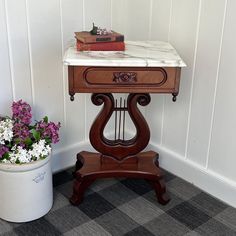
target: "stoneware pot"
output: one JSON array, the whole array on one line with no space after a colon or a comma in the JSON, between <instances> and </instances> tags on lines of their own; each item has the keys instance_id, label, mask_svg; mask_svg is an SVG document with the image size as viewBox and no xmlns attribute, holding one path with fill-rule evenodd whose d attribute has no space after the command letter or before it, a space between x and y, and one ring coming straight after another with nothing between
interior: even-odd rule
<instances>
[{"instance_id":1,"label":"stoneware pot","mask_svg":"<svg viewBox=\"0 0 236 236\"><path fill-rule=\"evenodd\" d=\"M10 222L26 222L34 220L39 218L43 216L48 213L52 206L53 200L52 178L51 161L51 154L47 158L33 162L19 165L15 164L8 164L0 163L0 218Z\"/></svg>"}]
</instances>

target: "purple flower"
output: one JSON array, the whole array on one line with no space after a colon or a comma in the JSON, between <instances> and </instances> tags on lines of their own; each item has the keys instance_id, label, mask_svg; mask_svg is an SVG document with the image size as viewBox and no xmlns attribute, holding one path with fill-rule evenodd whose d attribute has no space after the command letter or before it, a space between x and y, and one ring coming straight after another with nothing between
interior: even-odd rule
<instances>
[{"instance_id":1,"label":"purple flower","mask_svg":"<svg viewBox=\"0 0 236 236\"><path fill-rule=\"evenodd\" d=\"M2 157L5 153L9 151L9 148L5 146L1 145L0 146L0 158L2 158Z\"/></svg>"},{"instance_id":2,"label":"purple flower","mask_svg":"<svg viewBox=\"0 0 236 236\"><path fill-rule=\"evenodd\" d=\"M32 114L30 105L20 99L19 101L12 103L12 117L0 117L0 156L0 163L13 163L18 164L31 162L47 156L51 149L51 144L59 142L59 133L60 123L49 122L46 115L41 121L37 121L31 125Z\"/></svg>"},{"instance_id":3,"label":"purple flower","mask_svg":"<svg viewBox=\"0 0 236 236\"><path fill-rule=\"evenodd\" d=\"M30 132L28 126L24 125L26 124L19 123L15 123L13 127L13 130L14 140L18 140L20 146L24 147L24 141L30 136Z\"/></svg>"},{"instance_id":4,"label":"purple flower","mask_svg":"<svg viewBox=\"0 0 236 236\"><path fill-rule=\"evenodd\" d=\"M12 106L13 118L14 120L15 118L16 122L22 123L28 125L31 123L32 114L31 113L31 109L30 105L25 102L24 102L21 100L17 101L19 102L13 102Z\"/></svg>"},{"instance_id":5,"label":"purple flower","mask_svg":"<svg viewBox=\"0 0 236 236\"><path fill-rule=\"evenodd\" d=\"M40 132L41 136L41 138L48 140L49 138L52 143L57 143L59 140L59 133L60 123L56 124L53 122L49 122L49 123L44 121L40 121L37 125L36 130Z\"/></svg>"}]
</instances>

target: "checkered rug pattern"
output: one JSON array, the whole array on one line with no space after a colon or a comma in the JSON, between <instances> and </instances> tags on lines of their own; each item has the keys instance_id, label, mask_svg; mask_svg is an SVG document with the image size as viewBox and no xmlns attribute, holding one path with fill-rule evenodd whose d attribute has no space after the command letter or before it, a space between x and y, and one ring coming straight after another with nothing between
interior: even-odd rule
<instances>
[{"instance_id":1,"label":"checkered rug pattern","mask_svg":"<svg viewBox=\"0 0 236 236\"><path fill-rule=\"evenodd\" d=\"M151 187L146 181L137 179L105 179L96 181L87 191L83 202L78 206L74 206L69 203L68 199L71 195L73 185L72 168L54 175L54 205L50 212L42 218L31 222L21 224L9 223L0 219L0 235L20 235L24 236L49 235L60 235L71 236L75 235L84 236L119 236L123 235L130 236L142 236L165 235L170 236L187 235L196 236L200 235L227 236L236 235L236 209L225 204L183 180L165 171L165 178L171 201L165 206L160 205L156 200L155 194Z\"/></svg>"}]
</instances>

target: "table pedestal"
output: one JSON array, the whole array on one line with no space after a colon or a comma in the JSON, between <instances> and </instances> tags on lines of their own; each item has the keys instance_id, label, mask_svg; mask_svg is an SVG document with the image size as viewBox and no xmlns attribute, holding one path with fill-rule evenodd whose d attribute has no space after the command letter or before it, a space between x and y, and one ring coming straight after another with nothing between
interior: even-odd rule
<instances>
[{"instance_id":1,"label":"table pedestal","mask_svg":"<svg viewBox=\"0 0 236 236\"><path fill-rule=\"evenodd\" d=\"M90 129L90 141L92 145L99 153L86 152L84 151L77 154L76 170L74 171L75 180L73 188L73 194L70 200L72 204L76 205L82 202L85 190L97 179L102 178L124 177L131 178L141 178L147 180L153 187L156 193L157 199L159 203L164 205L169 202L169 198L166 192L165 183L160 168L159 170L158 153L151 151L145 152L141 152L148 144L150 137L150 132L146 121L139 110L137 104L144 106L148 105L150 101L150 94L129 94L127 101L128 102L120 100L120 104L114 100L112 94L93 94L91 100L96 105L100 105L104 104L102 109L96 118ZM134 138L127 140L124 139L125 115L126 112L128 112L136 128L136 134ZM110 140L105 137L103 133L106 125L110 118L114 111L115 113L115 136L114 140ZM123 129L123 134L121 134L121 122Z\"/></svg>"}]
</instances>

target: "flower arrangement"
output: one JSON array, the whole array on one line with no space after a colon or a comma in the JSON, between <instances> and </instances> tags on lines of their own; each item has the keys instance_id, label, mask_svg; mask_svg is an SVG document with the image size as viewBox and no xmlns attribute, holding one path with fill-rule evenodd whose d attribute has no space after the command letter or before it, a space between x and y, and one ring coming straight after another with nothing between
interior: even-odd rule
<instances>
[{"instance_id":1,"label":"flower arrangement","mask_svg":"<svg viewBox=\"0 0 236 236\"><path fill-rule=\"evenodd\" d=\"M13 102L12 107L12 118L8 117L0 117L0 163L7 163L20 164L27 163L41 159L45 158L50 154L51 150L51 144L59 142L59 133L60 123L56 124L53 122L49 122L46 115L42 120L34 122L36 123L31 125L31 117L32 119L31 109L30 105L20 100L17 102Z\"/></svg>"}]
</instances>

